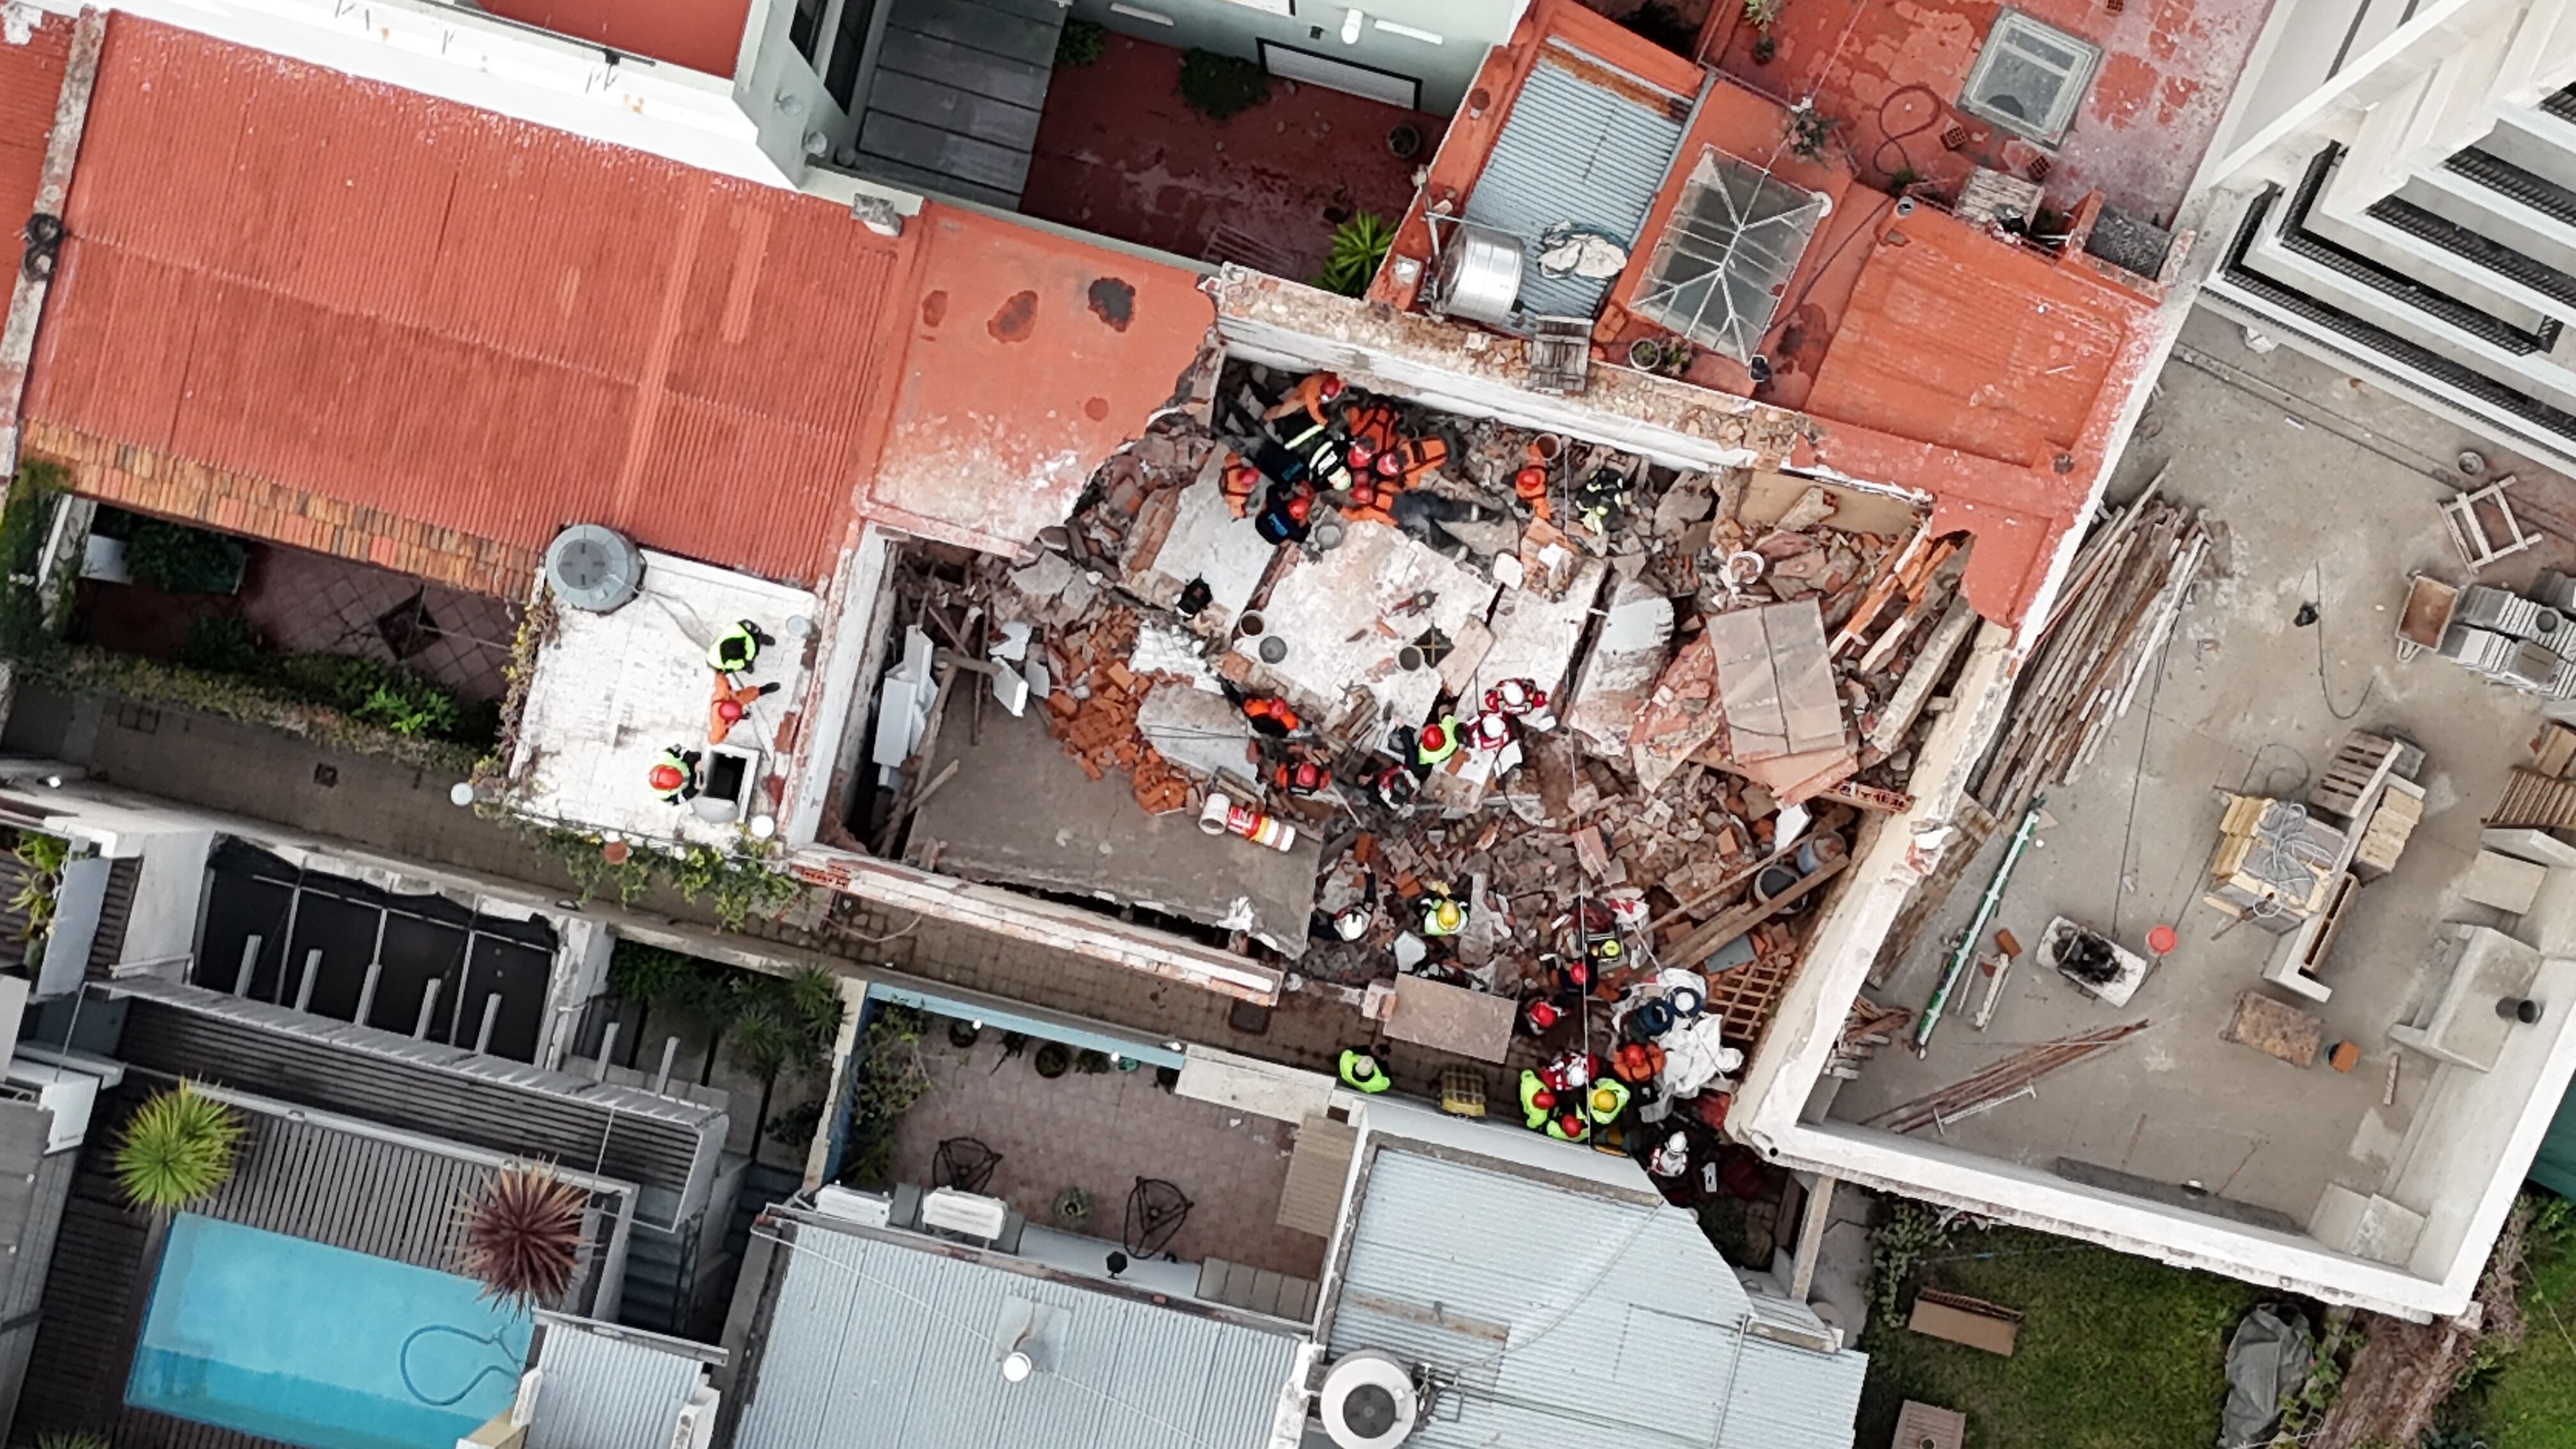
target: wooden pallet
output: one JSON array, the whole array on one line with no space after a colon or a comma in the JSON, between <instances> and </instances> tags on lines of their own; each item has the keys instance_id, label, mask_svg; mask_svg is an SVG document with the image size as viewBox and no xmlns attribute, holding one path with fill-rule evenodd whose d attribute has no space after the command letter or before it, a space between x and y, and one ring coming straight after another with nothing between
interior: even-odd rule
<instances>
[{"instance_id":1,"label":"wooden pallet","mask_svg":"<svg viewBox=\"0 0 2576 1449\"><path fill-rule=\"evenodd\" d=\"M2403 747L2399 742L2357 731L2348 737L2321 778L2312 785L2309 795L2311 805L2354 820L2396 766Z\"/></svg>"},{"instance_id":2,"label":"wooden pallet","mask_svg":"<svg viewBox=\"0 0 2576 1449\"><path fill-rule=\"evenodd\" d=\"M2576 781L2562 780L2519 765L2513 769L2500 802L2484 822L2488 827L2558 829L2576 827Z\"/></svg>"}]
</instances>

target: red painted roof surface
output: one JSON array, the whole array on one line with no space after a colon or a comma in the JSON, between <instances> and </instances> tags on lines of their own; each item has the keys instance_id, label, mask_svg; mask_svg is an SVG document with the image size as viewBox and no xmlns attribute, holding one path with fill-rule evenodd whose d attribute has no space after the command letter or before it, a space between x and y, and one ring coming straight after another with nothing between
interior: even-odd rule
<instances>
[{"instance_id":1,"label":"red painted roof surface","mask_svg":"<svg viewBox=\"0 0 2576 1449\"><path fill-rule=\"evenodd\" d=\"M2102 49L2102 60L2066 137L2048 152L1957 108L1970 68L2004 5L1997 0L1915 0L1889 5L1856 0L1854 4L1781 4L1769 31L1777 52L1767 64L1750 58L1757 32L1735 4L1714 7L1705 55L1730 75L1770 95L1813 96L1817 110L1836 123L1835 139L1874 185L1903 170L1952 192L1975 164L2019 172L2035 157L2047 155L2049 203L2064 212L2092 189L2126 213L2168 226L2185 195L2268 13L2271 0L2160 0L2117 7L2094 0L2013 0L2011 8ZM1943 131L1955 123L1966 133L1957 149L1943 145Z\"/></svg>"},{"instance_id":2,"label":"red painted roof surface","mask_svg":"<svg viewBox=\"0 0 2576 1449\"><path fill-rule=\"evenodd\" d=\"M749 0L481 0L481 8L492 14L569 37L728 79L734 75L749 13Z\"/></svg>"},{"instance_id":3,"label":"red painted roof surface","mask_svg":"<svg viewBox=\"0 0 2576 1449\"><path fill-rule=\"evenodd\" d=\"M944 208L925 212L912 229L924 245L896 409L874 485L878 503L991 539L1023 540L1064 517L1101 460L1174 396L1214 317L1194 273L983 215Z\"/></svg>"},{"instance_id":4,"label":"red painted roof surface","mask_svg":"<svg viewBox=\"0 0 2576 1449\"><path fill-rule=\"evenodd\" d=\"M980 215L927 207L898 242L876 236L831 203L729 179L120 15L113 18L68 210L71 230L38 343L27 413L57 427L506 545L539 550L568 521L603 521L654 547L774 577L816 582L830 570L861 511L973 545L1010 548L1059 515L1092 467L1169 399L1213 316L1192 275ZM1027 293L1025 343L1005 342Z\"/></svg>"},{"instance_id":5,"label":"red painted roof surface","mask_svg":"<svg viewBox=\"0 0 2576 1449\"><path fill-rule=\"evenodd\" d=\"M72 30L70 19L34 11L32 33L26 45L12 45L0 40L0 215L13 230L32 213L40 170L58 98Z\"/></svg>"}]
</instances>

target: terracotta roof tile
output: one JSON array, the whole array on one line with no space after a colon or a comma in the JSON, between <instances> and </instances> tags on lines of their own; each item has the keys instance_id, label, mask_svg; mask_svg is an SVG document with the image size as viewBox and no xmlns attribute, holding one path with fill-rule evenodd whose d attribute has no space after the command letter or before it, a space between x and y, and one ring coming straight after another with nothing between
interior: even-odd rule
<instances>
[{"instance_id":1,"label":"terracotta roof tile","mask_svg":"<svg viewBox=\"0 0 2576 1449\"><path fill-rule=\"evenodd\" d=\"M734 73L749 14L749 0L482 0L481 8L494 15L577 39L709 74L730 78Z\"/></svg>"},{"instance_id":2,"label":"terracotta roof tile","mask_svg":"<svg viewBox=\"0 0 2576 1449\"><path fill-rule=\"evenodd\" d=\"M14 45L0 41L0 216L12 233L30 215L66 61L72 27L69 19L34 11L32 32L26 44Z\"/></svg>"}]
</instances>

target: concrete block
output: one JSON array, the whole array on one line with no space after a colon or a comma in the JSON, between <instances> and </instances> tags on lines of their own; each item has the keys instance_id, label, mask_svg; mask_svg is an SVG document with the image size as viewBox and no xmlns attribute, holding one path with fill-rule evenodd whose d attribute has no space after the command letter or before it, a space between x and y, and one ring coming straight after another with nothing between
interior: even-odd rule
<instances>
[{"instance_id":1,"label":"concrete block","mask_svg":"<svg viewBox=\"0 0 2576 1449\"><path fill-rule=\"evenodd\" d=\"M2576 868L2576 847L2541 829L2519 828L2489 828L2482 831L2479 842L2486 851L2499 853L2550 868Z\"/></svg>"},{"instance_id":2,"label":"concrete block","mask_svg":"<svg viewBox=\"0 0 2576 1449\"><path fill-rule=\"evenodd\" d=\"M2544 866L2491 850L2481 850L2460 885L2462 898L2518 916L2528 911L2548 873Z\"/></svg>"}]
</instances>

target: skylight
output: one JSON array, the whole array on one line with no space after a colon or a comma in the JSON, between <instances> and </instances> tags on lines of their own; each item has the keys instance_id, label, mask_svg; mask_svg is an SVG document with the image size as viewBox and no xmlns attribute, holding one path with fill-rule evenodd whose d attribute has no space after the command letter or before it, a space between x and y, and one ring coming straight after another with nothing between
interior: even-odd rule
<instances>
[{"instance_id":1,"label":"skylight","mask_svg":"<svg viewBox=\"0 0 2576 1449\"><path fill-rule=\"evenodd\" d=\"M2011 9L2001 10L1969 75L1960 107L2039 143L2054 144L2064 136L2099 64L2100 52L2096 47Z\"/></svg>"},{"instance_id":2,"label":"skylight","mask_svg":"<svg viewBox=\"0 0 2576 1449\"><path fill-rule=\"evenodd\" d=\"M1826 207L1825 197L1785 184L1746 162L1704 150L1658 244L1633 312L1739 361L1751 359L1770 325L1784 289Z\"/></svg>"}]
</instances>

